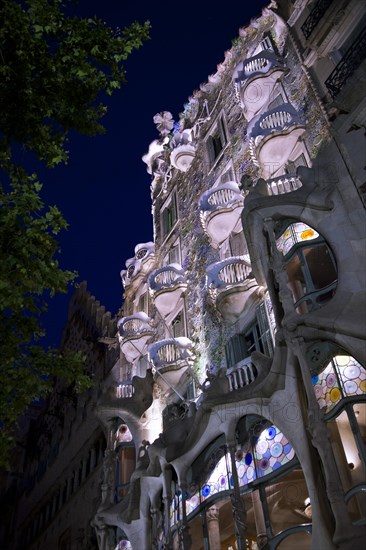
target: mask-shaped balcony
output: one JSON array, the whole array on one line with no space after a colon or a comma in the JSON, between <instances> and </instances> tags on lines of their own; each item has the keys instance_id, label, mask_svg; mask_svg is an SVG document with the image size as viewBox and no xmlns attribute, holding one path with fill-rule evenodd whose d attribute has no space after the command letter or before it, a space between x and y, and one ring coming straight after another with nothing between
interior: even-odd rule
<instances>
[{"instance_id":1,"label":"mask-shaped balcony","mask_svg":"<svg viewBox=\"0 0 366 550\"><path fill-rule=\"evenodd\" d=\"M169 145L171 150L170 161L173 166L182 172L186 172L189 168L195 156L196 148L192 142L192 130L185 130L182 132L175 132L175 133Z\"/></svg>"},{"instance_id":2,"label":"mask-shaped balcony","mask_svg":"<svg viewBox=\"0 0 366 550\"><path fill-rule=\"evenodd\" d=\"M120 347L128 362L133 362L143 355L146 350L147 341L148 342L154 334L154 330L151 324L151 319L143 312L139 312L130 316L121 318L117 324L119 335Z\"/></svg>"},{"instance_id":3,"label":"mask-shaped balcony","mask_svg":"<svg viewBox=\"0 0 366 550\"><path fill-rule=\"evenodd\" d=\"M145 276L153 267L155 260L155 246L153 242L149 242L136 245L135 250L135 256L127 260L125 264L127 269L121 271L120 273L123 285L125 288L133 282L139 280L139 278Z\"/></svg>"},{"instance_id":4,"label":"mask-shaped balcony","mask_svg":"<svg viewBox=\"0 0 366 550\"><path fill-rule=\"evenodd\" d=\"M284 104L255 117L248 125L248 134L250 138L250 147L253 160L258 164L261 169L262 176L266 179L270 178L282 170L301 135L305 132L305 127L296 110L289 104Z\"/></svg>"},{"instance_id":5,"label":"mask-shaped balcony","mask_svg":"<svg viewBox=\"0 0 366 550\"><path fill-rule=\"evenodd\" d=\"M191 340L185 337L178 337L161 340L150 345L148 351L149 359L155 372L154 378L157 383L164 393L169 391L173 388L177 387L183 375L193 364L195 357Z\"/></svg>"},{"instance_id":6,"label":"mask-shaped balcony","mask_svg":"<svg viewBox=\"0 0 366 550\"><path fill-rule=\"evenodd\" d=\"M227 369L226 376L228 380L229 384L229 391L233 391L244 387L252 383L256 379L257 375L257 371L255 367L252 362L250 357L248 357L241 361L231 368Z\"/></svg>"},{"instance_id":7,"label":"mask-shaped balcony","mask_svg":"<svg viewBox=\"0 0 366 550\"><path fill-rule=\"evenodd\" d=\"M240 217L244 203L244 199L236 182L228 182L204 192L199 199L199 206L201 214L201 221L204 229L209 237L211 245L217 249L223 241L227 239L235 228L239 225L238 231L241 229L241 222Z\"/></svg>"},{"instance_id":8,"label":"mask-shaped balcony","mask_svg":"<svg viewBox=\"0 0 366 550\"><path fill-rule=\"evenodd\" d=\"M207 278L207 285L209 292L224 320L230 323L236 321L246 310L251 305L256 293L255 291L259 289L255 279L251 275L251 264L242 257L231 257L208 266L206 270Z\"/></svg>"},{"instance_id":9,"label":"mask-shaped balcony","mask_svg":"<svg viewBox=\"0 0 366 550\"><path fill-rule=\"evenodd\" d=\"M154 270L149 276L149 288L156 307L163 318L169 315L176 307L180 298L185 291L187 287L185 272L179 264L174 263L167 266Z\"/></svg>"},{"instance_id":10,"label":"mask-shaped balcony","mask_svg":"<svg viewBox=\"0 0 366 550\"><path fill-rule=\"evenodd\" d=\"M253 57L239 63L236 67L233 74L233 79L238 99L244 110L245 117L249 121L261 110L264 105L268 103L272 95L275 86L285 69L282 63L279 61L274 53L270 51L263 51Z\"/></svg>"}]
</instances>

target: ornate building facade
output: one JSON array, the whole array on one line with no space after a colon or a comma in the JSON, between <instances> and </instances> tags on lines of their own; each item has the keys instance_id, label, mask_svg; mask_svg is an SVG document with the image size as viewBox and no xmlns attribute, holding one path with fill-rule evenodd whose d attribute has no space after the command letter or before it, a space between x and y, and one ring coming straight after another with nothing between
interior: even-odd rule
<instances>
[{"instance_id":1,"label":"ornate building facade","mask_svg":"<svg viewBox=\"0 0 366 550\"><path fill-rule=\"evenodd\" d=\"M177 122L167 110L153 117L159 133L143 158L151 178L154 242L139 243L121 273L125 293L122 315L117 324L120 353L95 412L109 435L102 501L94 520L101 550L108 550L108 530L115 525L120 540L115 548L164 549L344 549L360 544L365 534L365 390L365 178L365 9L361 1L340 2L295 0L272 3L238 35L216 72L191 95Z\"/></svg>"},{"instance_id":2,"label":"ornate building facade","mask_svg":"<svg viewBox=\"0 0 366 550\"><path fill-rule=\"evenodd\" d=\"M116 325L93 335L105 349L97 361L103 391L89 397L95 420L72 425L89 426L74 455L63 453L58 485L49 497L33 496L38 515L21 519L23 547L75 549L98 546L99 550L189 550L294 550L345 550L361 546L365 536L366 508L366 379L365 112L365 9L362 0L281 0L271 3L240 32L214 74L193 93L176 122L167 110L153 117L159 134L142 159L150 175L154 240L138 244L121 273L125 301ZM77 513L85 506L83 518L68 525L62 512ZM65 530L53 538L47 528L56 520ZM91 453L103 431L104 446ZM76 536L73 525L86 530ZM71 486L81 498L75 502Z\"/></svg>"}]
</instances>

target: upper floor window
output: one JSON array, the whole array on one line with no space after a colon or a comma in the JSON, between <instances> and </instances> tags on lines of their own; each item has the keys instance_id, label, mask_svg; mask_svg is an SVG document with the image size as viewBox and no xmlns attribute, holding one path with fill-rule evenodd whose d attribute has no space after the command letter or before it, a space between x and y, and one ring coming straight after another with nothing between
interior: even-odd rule
<instances>
[{"instance_id":1,"label":"upper floor window","mask_svg":"<svg viewBox=\"0 0 366 550\"><path fill-rule=\"evenodd\" d=\"M273 45L272 40L269 34L266 34L261 41L260 44L262 50L272 50L273 52L274 48Z\"/></svg>"},{"instance_id":2,"label":"upper floor window","mask_svg":"<svg viewBox=\"0 0 366 550\"><path fill-rule=\"evenodd\" d=\"M273 352L273 343L268 314L265 302L263 302L257 307L255 320L242 332L231 337L225 347L226 358L228 367L234 366L250 356L252 352L259 351L267 355L271 356Z\"/></svg>"},{"instance_id":3,"label":"upper floor window","mask_svg":"<svg viewBox=\"0 0 366 550\"><path fill-rule=\"evenodd\" d=\"M288 287L292 293L297 312L303 314L323 306L333 297L337 283L337 271L334 256L322 237L311 227L301 222L288 223L286 228L276 240L277 249L283 254L288 280Z\"/></svg>"},{"instance_id":4,"label":"upper floor window","mask_svg":"<svg viewBox=\"0 0 366 550\"><path fill-rule=\"evenodd\" d=\"M172 193L169 201L163 208L161 212L161 218L162 238L166 237L170 233L174 226L178 218L177 211L177 203L176 194Z\"/></svg>"},{"instance_id":5,"label":"upper floor window","mask_svg":"<svg viewBox=\"0 0 366 550\"><path fill-rule=\"evenodd\" d=\"M283 95L280 93L269 103L267 109L268 111L280 106L287 102L287 100L285 100Z\"/></svg>"},{"instance_id":6,"label":"upper floor window","mask_svg":"<svg viewBox=\"0 0 366 550\"><path fill-rule=\"evenodd\" d=\"M217 120L215 124L212 128L206 142L207 146L207 150L209 162L210 167L214 166L213 165L220 156L228 141L227 137L227 133L223 116L221 115Z\"/></svg>"},{"instance_id":7,"label":"upper floor window","mask_svg":"<svg viewBox=\"0 0 366 550\"><path fill-rule=\"evenodd\" d=\"M172 334L173 338L184 337L185 335L185 323L183 311L180 311L176 317L173 320L171 324L172 328Z\"/></svg>"},{"instance_id":8,"label":"upper floor window","mask_svg":"<svg viewBox=\"0 0 366 550\"><path fill-rule=\"evenodd\" d=\"M181 262L180 249L179 242L176 242L170 249L166 257L165 258L165 264L168 265L175 263L179 264L180 266Z\"/></svg>"},{"instance_id":9,"label":"upper floor window","mask_svg":"<svg viewBox=\"0 0 366 550\"><path fill-rule=\"evenodd\" d=\"M148 315L149 315L150 303L149 295L147 291L141 294L139 298L137 311L140 312L144 312Z\"/></svg>"},{"instance_id":10,"label":"upper floor window","mask_svg":"<svg viewBox=\"0 0 366 550\"><path fill-rule=\"evenodd\" d=\"M293 160L289 161L286 166L286 169L287 173L291 174L295 174L298 167L301 166L308 166L308 163L306 158L304 154L303 153Z\"/></svg>"},{"instance_id":11,"label":"upper floor window","mask_svg":"<svg viewBox=\"0 0 366 550\"><path fill-rule=\"evenodd\" d=\"M247 259L248 251L246 242L243 231L235 232L237 233L232 232L230 236L222 245L220 249L220 258L223 260L227 258L243 256Z\"/></svg>"}]
</instances>

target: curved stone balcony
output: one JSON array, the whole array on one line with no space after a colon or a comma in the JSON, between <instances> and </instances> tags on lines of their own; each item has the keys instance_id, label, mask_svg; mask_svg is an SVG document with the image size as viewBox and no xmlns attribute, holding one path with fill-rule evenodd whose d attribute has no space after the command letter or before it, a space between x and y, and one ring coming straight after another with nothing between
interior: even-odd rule
<instances>
[{"instance_id":1,"label":"curved stone balcony","mask_svg":"<svg viewBox=\"0 0 366 550\"><path fill-rule=\"evenodd\" d=\"M148 349L148 355L151 362L155 380L164 393L177 386L185 372L192 366L195 358L192 341L185 337L179 337L161 340L150 345Z\"/></svg>"},{"instance_id":2,"label":"curved stone balcony","mask_svg":"<svg viewBox=\"0 0 366 550\"><path fill-rule=\"evenodd\" d=\"M258 54L246 60L240 62L233 71L233 79L236 93L239 101L244 111L245 116L249 122L262 108L266 104L270 101L275 85L285 70L283 64L279 61L274 53L270 51L263 51Z\"/></svg>"},{"instance_id":3,"label":"curved stone balcony","mask_svg":"<svg viewBox=\"0 0 366 550\"><path fill-rule=\"evenodd\" d=\"M171 150L170 161L172 166L185 173L190 167L195 155L196 149L195 145L192 142L192 130L189 129L182 132L175 132L173 137L170 142L169 146Z\"/></svg>"},{"instance_id":4,"label":"curved stone balcony","mask_svg":"<svg viewBox=\"0 0 366 550\"><path fill-rule=\"evenodd\" d=\"M245 387L252 383L256 379L257 375L257 371L251 360L251 357L247 357L241 361L231 368L227 369L226 376L228 380L229 384L229 392L234 391Z\"/></svg>"},{"instance_id":5,"label":"curved stone balcony","mask_svg":"<svg viewBox=\"0 0 366 550\"><path fill-rule=\"evenodd\" d=\"M286 174L267 180L267 184L268 194L270 196L280 195L290 193L302 187L302 183L299 177L293 174Z\"/></svg>"},{"instance_id":6,"label":"curved stone balcony","mask_svg":"<svg viewBox=\"0 0 366 550\"><path fill-rule=\"evenodd\" d=\"M226 322L235 322L247 309L252 303L260 288L257 284L255 279L251 275L251 266L249 262L242 257L232 257L210 265L206 268L208 290L211 297L216 303L216 306Z\"/></svg>"},{"instance_id":7,"label":"curved stone balcony","mask_svg":"<svg viewBox=\"0 0 366 550\"><path fill-rule=\"evenodd\" d=\"M119 382L116 387L116 397L119 399L125 399L132 398L134 394L135 389L131 380L125 380Z\"/></svg>"},{"instance_id":8,"label":"curved stone balcony","mask_svg":"<svg viewBox=\"0 0 366 550\"><path fill-rule=\"evenodd\" d=\"M227 239L235 228L239 225L241 226L241 221L240 217L244 204L244 199L237 183L231 181L206 191L201 196L199 200L199 204L201 220L202 225L210 240L211 245L217 249L223 241Z\"/></svg>"},{"instance_id":9,"label":"curved stone balcony","mask_svg":"<svg viewBox=\"0 0 366 550\"><path fill-rule=\"evenodd\" d=\"M248 126L248 134L250 138L250 148L252 157L255 163L260 166L263 177L267 179L272 177L277 172L283 168L301 135L305 132L305 127L297 112L291 104L283 104L252 119Z\"/></svg>"},{"instance_id":10,"label":"curved stone balcony","mask_svg":"<svg viewBox=\"0 0 366 550\"><path fill-rule=\"evenodd\" d=\"M149 276L148 281L150 293L154 301L154 303L160 314L165 318L174 310L180 298L185 291L187 287L185 272L180 265L176 263L172 263L167 266L156 269Z\"/></svg>"},{"instance_id":11,"label":"curved stone balcony","mask_svg":"<svg viewBox=\"0 0 366 550\"><path fill-rule=\"evenodd\" d=\"M128 362L133 362L143 355L146 350L147 343L154 334L154 330L152 326L150 317L143 312L138 312L133 315L121 318L117 324L119 335L120 347Z\"/></svg>"},{"instance_id":12,"label":"curved stone balcony","mask_svg":"<svg viewBox=\"0 0 366 550\"><path fill-rule=\"evenodd\" d=\"M126 269L121 271L120 273L123 285L125 288L134 281L139 279L139 275L142 276L146 275L153 267L155 260L155 246L153 242L146 243L142 243L135 246L135 256L125 261Z\"/></svg>"}]
</instances>

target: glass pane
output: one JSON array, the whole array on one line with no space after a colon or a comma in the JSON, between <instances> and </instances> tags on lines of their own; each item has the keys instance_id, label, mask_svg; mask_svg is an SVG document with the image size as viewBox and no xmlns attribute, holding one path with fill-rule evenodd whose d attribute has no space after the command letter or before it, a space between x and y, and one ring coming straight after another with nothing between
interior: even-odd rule
<instances>
[{"instance_id":1,"label":"glass pane","mask_svg":"<svg viewBox=\"0 0 366 550\"><path fill-rule=\"evenodd\" d=\"M229 489L228 468L228 460L230 460L229 456L224 455L219 461L212 472L206 480L201 486L201 500L203 501L215 494L221 491ZM215 456L210 459L215 461Z\"/></svg>"},{"instance_id":2,"label":"glass pane","mask_svg":"<svg viewBox=\"0 0 366 550\"><path fill-rule=\"evenodd\" d=\"M318 238L319 234L312 228L306 224L299 222L290 225L285 231L276 241L276 245L279 251L286 255L290 251L294 244Z\"/></svg>"},{"instance_id":3,"label":"glass pane","mask_svg":"<svg viewBox=\"0 0 366 550\"><path fill-rule=\"evenodd\" d=\"M352 357L345 355L339 355L332 359L342 384L342 389L345 396L360 395L366 393L366 370Z\"/></svg>"},{"instance_id":4,"label":"glass pane","mask_svg":"<svg viewBox=\"0 0 366 550\"><path fill-rule=\"evenodd\" d=\"M314 375L312 379L314 386L314 391L320 408L326 408L326 412L328 412L342 399L342 395L338 381L331 362L327 366L320 374Z\"/></svg>"},{"instance_id":5,"label":"glass pane","mask_svg":"<svg viewBox=\"0 0 366 550\"><path fill-rule=\"evenodd\" d=\"M262 477L276 470L291 460L295 455L294 449L282 432L277 427L272 425L261 433L256 444L254 454L257 468L257 478Z\"/></svg>"},{"instance_id":6,"label":"glass pane","mask_svg":"<svg viewBox=\"0 0 366 550\"><path fill-rule=\"evenodd\" d=\"M365 471L353 433L350 427L350 422L346 409L334 420L327 423L330 434L330 438L339 473L344 491L347 491L358 484L364 481L365 477Z\"/></svg>"},{"instance_id":7,"label":"glass pane","mask_svg":"<svg viewBox=\"0 0 366 550\"><path fill-rule=\"evenodd\" d=\"M330 250L326 244L308 247L302 249L313 284L313 289L317 290L325 287L337 280L337 273L332 259Z\"/></svg>"},{"instance_id":8,"label":"glass pane","mask_svg":"<svg viewBox=\"0 0 366 550\"><path fill-rule=\"evenodd\" d=\"M295 303L301 298L308 292L302 267L300 257L296 254L285 264L285 268L287 273L288 279L287 287L291 290L293 297Z\"/></svg>"}]
</instances>

